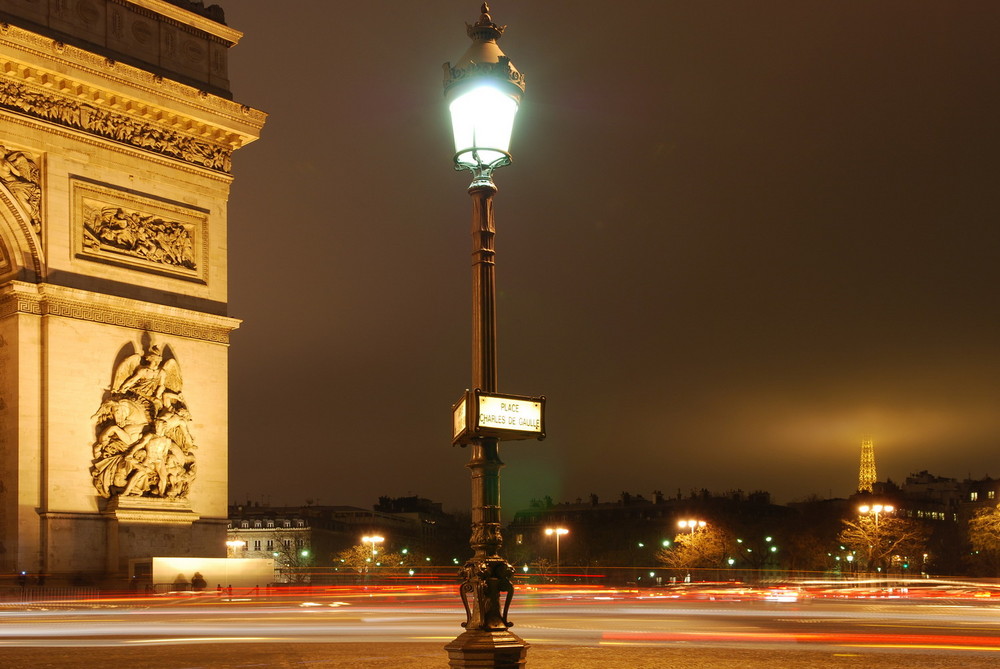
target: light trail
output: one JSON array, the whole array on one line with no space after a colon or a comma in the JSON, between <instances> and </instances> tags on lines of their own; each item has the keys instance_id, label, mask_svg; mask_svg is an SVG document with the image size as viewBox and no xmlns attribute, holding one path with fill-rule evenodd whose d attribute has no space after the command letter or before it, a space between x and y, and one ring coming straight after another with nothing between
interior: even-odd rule
<instances>
[{"instance_id":1,"label":"light trail","mask_svg":"<svg viewBox=\"0 0 1000 669\"><path fill-rule=\"evenodd\" d=\"M807 603L766 602L758 598L732 601L681 600L645 593L612 591L548 591L523 593L512 615L518 633L531 643L588 647L613 646L686 646L710 648L860 650L865 652L924 651L994 655L1000 648L1000 608L976 603L944 606L938 601L811 600ZM407 595L349 597L339 590L324 596L312 590L299 598L259 599L247 603L221 602L211 597L200 601L141 603L130 609L122 601L106 608L91 603L87 609L0 608L0 647L149 646L251 643L373 643L449 641L459 632L462 612L456 602L442 603L439 592Z\"/></svg>"}]
</instances>

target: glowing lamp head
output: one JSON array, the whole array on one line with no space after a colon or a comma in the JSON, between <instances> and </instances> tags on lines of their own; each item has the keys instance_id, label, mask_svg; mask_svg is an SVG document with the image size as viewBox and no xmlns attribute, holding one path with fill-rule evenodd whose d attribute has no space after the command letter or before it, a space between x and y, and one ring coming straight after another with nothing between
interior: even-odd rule
<instances>
[{"instance_id":1,"label":"glowing lamp head","mask_svg":"<svg viewBox=\"0 0 1000 669\"><path fill-rule=\"evenodd\" d=\"M450 101L450 108L456 153L455 164L463 168L484 165L497 165L509 161L509 151L514 119L518 104L515 99L506 94L491 82L484 82L459 94Z\"/></svg>"},{"instance_id":2,"label":"glowing lamp head","mask_svg":"<svg viewBox=\"0 0 1000 669\"><path fill-rule=\"evenodd\" d=\"M473 25L467 26L467 32L473 43L453 68L450 63L444 63L444 90L451 114L455 148L455 169L490 170L510 163L509 151L515 115L524 91L524 78L500 49L496 42L506 28L493 23L488 6L484 3L480 19Z\"/></svg>"}]
</instances>

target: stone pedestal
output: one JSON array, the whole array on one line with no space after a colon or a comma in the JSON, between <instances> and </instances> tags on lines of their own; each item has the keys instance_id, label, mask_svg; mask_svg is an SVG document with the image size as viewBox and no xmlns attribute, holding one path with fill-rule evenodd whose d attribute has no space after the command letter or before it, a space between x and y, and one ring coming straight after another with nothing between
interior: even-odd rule
<instances>
[{"instance_id":1,"label":"stone pedestal","mask_svg":"<svg viewBox=\"0 0 1000 669\"><path fill-rule=\"evenodd\" d=\"M168 499L145 497L119 496L108 500L103 512L106 517L121 522L159 523L189 525L200 519L199 515L192 510L190 501L186 499Z\"/></svg>"},{"instance_id":2,"label":"stone pedestal","mask_svg":"<svg viewBox=\"0 0 1000 669\"><path fill-rule=\"evenodd\" d=\"M107 523L107 573L112 574L122 574L126 572L129 560L156 557L184 557L203 555L200 551L191 552L196 546L193 525L201 517L192 510L189 501L138 497L116 497L110 499L102 515Z\"/></svg>"},{"instance_id":3,"label":"stone pedestal","mask_svg":"<svg viewBox=\"0 0 1000 669\"><path fill-rule=\"evenodd\" d=\"M467 630L445 647L449 658L449 666L453 668L517 669L525 666L528 644L522 639L508 630Z\"/></svg>"}]
</instances>

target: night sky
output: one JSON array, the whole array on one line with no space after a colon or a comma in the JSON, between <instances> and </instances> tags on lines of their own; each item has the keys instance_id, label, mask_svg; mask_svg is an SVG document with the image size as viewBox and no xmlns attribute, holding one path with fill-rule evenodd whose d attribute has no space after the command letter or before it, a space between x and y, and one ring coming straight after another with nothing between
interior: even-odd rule
<instances>
[{"instance_id":1,"label":"night sky","mask_svg":"<svg viewBox=\"0 0 1000 669\"><path fill-rule=\"evenodd\" d=\"M1000 89L1000 3L927 0L644 1L494 0L492 18L508 28L499 45L528 80L512 143L513 164L495 174L500 391L548 397L548 439L503 444L504 515L548 494L557 501L636 494L768 489L777 502L854 492L863 435L874 438L879 477L898 481L922 469L953 478L1000 476L1000 262ZM230 490L233 501L372 505L380 495L429 497L451 510L469 507L468 450L450 446L450 408L470 380L470 177L455 170L440 64L457 59L469 45L464 26L480 16L476 1L217 0L244 39L229 52L234 98L271 114L260 140L236 153L229 213L230 314L245 320L231 342Z\"/></svg>"}]
</instances>

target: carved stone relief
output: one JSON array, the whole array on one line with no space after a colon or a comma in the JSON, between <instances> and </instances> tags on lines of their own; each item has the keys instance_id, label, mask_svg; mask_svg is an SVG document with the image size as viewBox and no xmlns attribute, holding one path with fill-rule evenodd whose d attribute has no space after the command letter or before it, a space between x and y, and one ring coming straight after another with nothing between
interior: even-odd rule
<instances>
[{"instance_id":1,"label":"carved stone relief","mask_svg":"<svg viewBox=\"0 0 1000 669\"><path fill-rule=\"evenodd\" d=\"M208 278L205 273L207 246L207 217L204 212L178 204L141 196L133 193L74 179L73 187L76 246L77 257L120 264L136 269L165 273L203 282Z\"/></svg>"},{"instance_id":2,"label":"carved stone relief","mask_svg":"<svg viewBox=\"0 0 1000 669\"><path fill-rule=\"evenodd\" d=\"M41 174L37 158L24 151L10 149L0 144L0 182L7 190L28 217L31 227L36 234L41 232L41 203L42 199Z\"/></svg>"},{"instance_id":3,"label":"carved stone relief","mask_svg":"<svg viewBox=\"0 0 1000 669\"><path fill-rule=\"evenodd\" d=\"M84 226L85 234L84 247L92 251L113 251L152 262L196 270L192 227L134 210L103 206L98 202L84 199Z\"/></svg>"},{"instance_id":4,"label":"carved stone relief","mask_svg":"<svg viewBox=\"0 0 1000 669\"><path fill-rule=\"evenodd\" d=\"M182 394L183 385L180 367L176 359L169 357L169 348L149 343L144 353L135 353L124 358L116 367L111 384L100 407L95 415L95 439L91 472L97 493L106 498L121 496L178 499L186 498L196 475L195 446L189 427L191 416Z\"/></svg>"},{"instance_id":5,"label":"carved stone relief","mask_svg":"<svg viewBox=\"0 0 1000 669\"><path fill-rule=\"evenodd\" d=\"M10 254L5 245L2 238L0 238L0 275L4 274L11 270L12 264L10 257Z\"/></svg>"}]
</instances>

